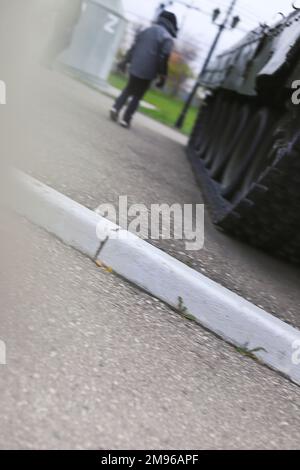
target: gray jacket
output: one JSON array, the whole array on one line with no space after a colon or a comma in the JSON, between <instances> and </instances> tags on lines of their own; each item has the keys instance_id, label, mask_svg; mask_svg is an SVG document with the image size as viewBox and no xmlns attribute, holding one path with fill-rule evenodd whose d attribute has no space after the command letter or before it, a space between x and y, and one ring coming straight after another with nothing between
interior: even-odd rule
<instances>
[{"instance_id":1,"label":"gray jacket","mask_svg":"<svg viewBox=\"0 0 300 470\"><path fill-rule=\"evenodd\" d=\"M131 64L130 71L131 74L139 78L147 80L153 80L159 75L167 75L167 68L168 60L172 51L174 43L171 33L166 28L163 24L155 24L138 34L134 45L129 54L128 60Z\"/></svg>"}]
</instances>

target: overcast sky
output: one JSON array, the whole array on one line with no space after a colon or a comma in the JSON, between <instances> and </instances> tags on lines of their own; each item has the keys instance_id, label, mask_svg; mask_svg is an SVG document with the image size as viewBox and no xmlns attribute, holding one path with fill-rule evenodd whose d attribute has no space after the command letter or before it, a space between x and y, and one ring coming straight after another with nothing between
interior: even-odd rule
<instances>
[{"instance_id":1,"label":"overcast sky","mask_svg":"<svg viewBox=\"0 0 300 470\"><path fill-rule=\"evenodd\" d=\"M216 27L211 24L210 14L214 8L219 7L224 13L232 0L194 0L194 5L203 10L203 13L195 12L175 3L167 8L177 14L180 25L184 20L184 27L180 34L182 38L190 40L198 46L201 50L200 55L204 57L213 38L216 33ZM255 28L260 22L267 22L271 24L277 21L281 17L276 13L280 12L287 14L293 10L291 0L238 0L235 13L241 17L240 29L245 30L249 30ZM156 8L163 0L122 0L128 17L137 21L139 16L142 23L142 18L152 20ZM233 31L229 31L224 34L219 49L223 49L229 47L240 39L245 33L239 30ZM300 6L300 0L296 0L295 4ZM192 0L182 0L187 3L192 3Z\"/></svg>"}]
</instances>

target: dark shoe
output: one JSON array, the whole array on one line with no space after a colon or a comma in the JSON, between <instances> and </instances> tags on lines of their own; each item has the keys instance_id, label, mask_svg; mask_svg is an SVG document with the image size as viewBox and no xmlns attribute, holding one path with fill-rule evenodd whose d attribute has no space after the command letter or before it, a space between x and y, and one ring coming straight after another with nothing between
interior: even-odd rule
<instances>
[{"instance_id":1,"label":"dark shoe","mask_svg":"<svg viewBox=\"0 0 300 470\"><path fill-rule=\"evenodd\" d=\"M118 110L114 107L110 110L110 117L112 121L117 122L118 120L119 114Z\"/></svg>"},{"instance_id":2,"label":"dark shoe","mask_svg":"<svg viewBox=\"0 0 300 470\"><path fill-rule=\"evenodd\" d=\"M120 124L123 128L129 129L130 127L130 122L126 121L125 119L121 119Z\"/></svg>"}]
</instances>

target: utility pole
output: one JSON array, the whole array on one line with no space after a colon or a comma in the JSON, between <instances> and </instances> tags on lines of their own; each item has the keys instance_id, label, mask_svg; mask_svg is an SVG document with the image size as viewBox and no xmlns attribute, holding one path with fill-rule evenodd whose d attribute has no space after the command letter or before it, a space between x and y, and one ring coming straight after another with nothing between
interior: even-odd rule
<instances>
[{"instance_id":1,"label":"utility pole","mask_svg":"<svg viewBox=\"0 0 300 470\"><path fill-rule=\"evenodd\" d=\"M238 0L232 0L227 11L224 21L218 25L218 31L216 36L212 44L207 56L202 69L195 84L193 89L189 96L179 117L175 125L176 128L181 129L183 125L188 111L192 103L198 89L202 75L205 73L223 32L227 27L230 19ZM213 13L213 22L215 23L217 19L221 13L220 9L215 9ZM236 16L232 18L232 23L231 27L232 29L236 27L240 20L240 18Z\"/></svg>"}]
</instances>

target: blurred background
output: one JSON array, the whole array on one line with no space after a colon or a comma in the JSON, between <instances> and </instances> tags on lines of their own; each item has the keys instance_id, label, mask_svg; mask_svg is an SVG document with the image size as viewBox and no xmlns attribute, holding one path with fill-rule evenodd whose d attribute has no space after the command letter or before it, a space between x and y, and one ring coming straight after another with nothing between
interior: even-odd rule
<instances>
[{"instance_id":1,"label":"blurred background","mask_svg":"<svg viewBox=\"0 0 300 470\"><path fill-rule=\"evenodd\" d=\"M142 2L138 0L31 0L24 1L13 0L3 0L0 7L3 13L0 39L2 50L2 80L6 77L4 56L12 71L10 79L11 86L21 76L32 73L32 69L25 64L30 55L32 60L33 52L43 51L43 60L51 67L56 60L66 66L81 79L101 88L108 86L107 90L113 95L117 94L116 90L124 88L126 77L118 71L116 65L132 44L137 33L155 20L162 9L167 9L177 14L180 29L175 48L170 61L169 76L166 88L162 91L152 89L145 98L141 111L153 118L168 125L174 125L174 117L179 114L209 53L219 25L225 20L232 2L228 0L213 1L209 0L149 0ZM282 14L288 14L293 9L290 0L275 0L271 2L262 2L258 0L239 0L234 3L234 7L218 42L214 55L236 43L249 31L265 23L270 25L282 18ZM188 114L182 130L186 135L190 133L196 117L201 91ZM12 32L8 24L15 24L16 29ZM10 94L16 97L17 90ZM24 52L27 43L27 57ZM9 42L9 50L4 46ZM18 73L13 69L19 67Z\"/></svg>"},{"instance_id":2,"label":"blurred background","mask_svg":"<svg viewBox=\"0 0 300 470\"><path fill-rule=\"evenodd\" d=\"M149 0L142 2L138 0L123 0L123 7L127 24L124 41L119 51L120 56L130 47L138 31L148 26L157 15L160 8L165 8L175 13L179 21L180 31L170 63L169 78L166 89L162 92L153 90L147 95L145 100L154 106L153 110L145 107L141 110L146 114L151 116L166 124L174 125L174 114L179 113L182 106L182 102L187 98L210 50L212 43L217 31L217 25L225 19L231 1L227 0L214 1L208 0L189 0L169 1ZM241 0L236 3L231 17L237 19L237 24L233 27L233 23L228 23L228 27L224 31L215 51L215 55L235 44L248 32L265 23L270 25L281 19L280 13L287 14L292 11L292 3L288 0L277 0L270 2L262 2L258 0ZM188 115L182 132L190 134L197 112L197 107L201 98L201 93ZM120 88L124 86L124 78L114 70L108 81L114 86Z\"/></svg>"}]
</instances>

